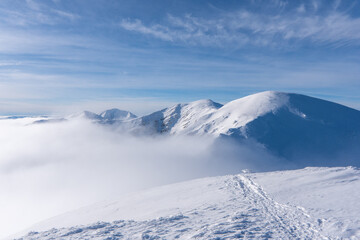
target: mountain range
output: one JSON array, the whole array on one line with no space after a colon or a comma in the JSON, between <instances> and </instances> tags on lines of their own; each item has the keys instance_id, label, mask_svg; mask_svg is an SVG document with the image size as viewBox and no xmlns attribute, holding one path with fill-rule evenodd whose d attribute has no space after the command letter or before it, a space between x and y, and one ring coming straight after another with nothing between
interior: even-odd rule
<instances>
[{"instance_id":1,"label":"mountain range","mask_svg":"<svg viewBox=\"0 0 360 240\"><path fill-rule=\"evenodd\" d=\"M222 105L211 100L201 100L184 104L177 104L145 116L138 117L131 112L117 109L111 109L98 114L86 111L64 119L69 119L81 117L97 123L123 129L133 134L210 136L215 137L217 141L230 141L239 144L255 144L278 157L287 159L291 162L297 162L301 159L302 166L314 166L359 165L357 158L360 151L360 111L332 102L299 94L267 91L244 97Z\"/></svg>"}]
</instances>

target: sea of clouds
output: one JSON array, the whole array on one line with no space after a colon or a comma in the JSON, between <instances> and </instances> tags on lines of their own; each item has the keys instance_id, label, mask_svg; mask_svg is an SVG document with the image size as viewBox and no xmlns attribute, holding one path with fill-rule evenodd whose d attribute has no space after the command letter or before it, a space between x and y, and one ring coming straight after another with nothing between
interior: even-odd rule
<instances>
[{"instance_id":1,"label":"sea of clouds","mask_svg":"<svg viewBox=\"0 0 360 240\"><path fill-rule=\"evenodd\" d=\"M84 119L73 119L69 121L51 123L31 124L40 118L21 118L17 119L0 119L0 234L0 238L24 229L37 222L62 213L103 200L117 198L123 194L155 186L203 177L240 173L244 169L265 170L274 165L277 160L260 148L252 146L243 146L227 141L218 141L211 137L179 136L135 136L112 127L99 125Z\"/></svg>"}]
</instances>

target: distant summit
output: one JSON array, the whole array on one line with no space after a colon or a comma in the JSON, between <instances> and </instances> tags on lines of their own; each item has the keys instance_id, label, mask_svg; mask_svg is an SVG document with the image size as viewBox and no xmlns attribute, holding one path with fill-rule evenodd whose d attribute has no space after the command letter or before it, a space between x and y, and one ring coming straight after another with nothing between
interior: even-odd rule
<instances>
[{"instance_id":1,"label":"distant summit","mask_svg":"<svg viewBox=\"0 0 360 240\"><path fill-rule=\"evenodd\" d=\"M114 108L102 112L99 114L94 113L89 111L85 111L71 115L64 119L72 119L81 118L86 119L105 124L111 124L117 121L125 121L137 118L137 116L130 112ZM44 121L48 121L50 120L46 120Z\"/></svg>"},{"instance_id":2,"label":"distant summit","mask_svg":"<svg viewBox=\"0 0 360 240\"><path fill-rule=\"evenodd\" d=\"M80 117L87 118L93 120L101 120L101 116L99 116L99 115L89 111L85 111L83 112L78 116Z\"/></svg>"},{"instance_id":3,"label":"distant summit","mask_svg":"<svg viewBox=\"0 0 360 240\"><path fill-rule=\"evenodd\" d=\"M114 108L105 111L101 113L100 114L100 115L102 119L107 121L122 120L128 120L133 119L138 117L132 113L128 111L121 110Z\"/></svg>"}]
</instances>

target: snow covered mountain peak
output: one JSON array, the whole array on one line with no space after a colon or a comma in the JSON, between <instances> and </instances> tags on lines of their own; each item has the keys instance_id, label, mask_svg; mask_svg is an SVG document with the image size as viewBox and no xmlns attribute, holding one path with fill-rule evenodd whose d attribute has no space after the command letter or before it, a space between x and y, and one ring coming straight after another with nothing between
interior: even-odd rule
<instances>
[{"instance_id":1,"label":"snow covered mountain peak","mask_svg":"<svg viewBox=\"0 0 360 240\"><path fill-rule=\"evenodd\" d=\"M207 99L208 100L201 100L183 104L177 104L173 106L140 118L140 125L148 128L153 132L161 133L180 134L187 134L191 133L192 129L200 124L206 120L208 116L222 107L222 105L211 100Z\"/></svg>"},{"instance_id":2,"label":"snow covered mountain peak","mask_svg":"<svg viewBox=\"0 0 360 240\"><path fill-rule=\"evenodd\" d=\"M279 109L285 106L288 106L289 100L288 94L279 92L267 91L251 95L232 101L226 104L215 113L213 115L204 126L207 130L207 132L210 132L216 135L227 134L230 129L237 128L244 126L253 120L270 112L275 112Z\"/></svg>"},{"instance_id":3,"label":"snow covered mountain peak","mask_svg":"<svg viewBox=\"0 0 360 240\"><path fill-rule=\"evenodd\" d=\"M324 165L323 160L346 148L356 149L360 141L360 111L332 102L299 94L270 91L266 91L241 98L230 102L222 106L209 100L202 100L185 104L178 104L135 120L137 122L133 126L139 125L156 133L178 135L203 135L230 139L238 141L240 145L245 141L256 142L274 154L289 159L308 159L306 163L301 160L301 165L318 166ZM315 156L316 162L308 156ZM336 165L337 161L326 164Z\"/></svg>"},{"instance_id":4,"label":"snow covered mountain peak","mask_svg":"<svg viewBox=\"0 0 360 240\"><path fill-rule=\"evenodd\" d=\"M270 91L265 91L267 92L262 92L254 94L241 98L235 100L228 103L224 105L223 110L225 107L228 111L232 111L234 113L242 114L250 116L257 117L269 112L276 111L277 109L287 105L289 102L289 94L280 92Z\"/></svg>"},{"instance_id":5,"label":"snow covered mountain peak","mask_svg":"<svg viewBox=\"0 0 360 240\"><path fill-rule=\"evenodd\" d=\"M112 123L116 121L124 121L134 119L138 117L132 113L128 111L121 110L114 108L102 112L99 114L94 113L89 111L85 111L71 115L67 118L71 119L76 118L81 118L90 120L102 123Z\"/></svg>"},{"instance_id":6,"label":"snow covered mountain peak","mask_svg":"<svg viewBox=\"0 0 360 240\"><path fill-rule=\"evenodd\" d=\"M121 120L128 120L133 119L138 117L132 113L128 111L120 110L116 108L114 108L105 111L101 113L100 114L100 115L103 119L108 121Z\"/></svg>"},{"instance_id":7,"label":"snow covered mountain peak","mask_svg":"<svg viewBox=\"0 0 360 240\"><path fill-rule=\"evenodd\" d=\"M182 105L187 105L192 107L195 108L213 108L217 109L223 106L224 105L215 102L210 99L201 99L203 100L199 100L188 103Z\"/></svg>"}]
</instances>

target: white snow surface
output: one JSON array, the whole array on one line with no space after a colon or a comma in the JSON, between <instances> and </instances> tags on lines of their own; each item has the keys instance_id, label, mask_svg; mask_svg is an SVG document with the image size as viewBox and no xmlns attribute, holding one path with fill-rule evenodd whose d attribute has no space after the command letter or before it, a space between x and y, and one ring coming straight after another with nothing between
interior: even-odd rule
<instances>
[{"instance_id":1,"label":"white snow surface","mask_svg":"<svg viewBox=\"0 0 360 240\"><path fill-rule=\"evenodd\" d=\"M271 91L263 92L251 95L232 101L226 104L213 114L201 127L199 131L209 132L216 135L227 134L229 129L234 128L238 128L244 126L251 121L270 112L276 112L280 108L287 105L289 99L287 95L283 93Z\"/></svg>"},{"instance_id":2,"label":"white snow surface","mask_svg":"<svg viewBox=\"0 0 360 240\"><path fill-rule=\"evenodd\" d=\"M360 170L352 167L336 167L334 168L306 168L301 170L283 171L251 174L249 177L254 181L258 183L277 201L281 203L304 207L310 215L318 218L324 233L334 239L360 239L360 180Z\"/></svg>"},{"instance_id":3,"label":"white snow surface","mask_svg":"<svg viewBox=\"0 0 360 240\"><path fill-rule=\"evenodd\" d=\"M199 128L208 120L211 115L219 109L222 105L211 100L200 100L194 102L183 104L177 104L173 106L151 114L137 119L133 121L133 126L132 126L135 130L141 126L149 128L152 132L159 133L180 134L193 134L195 129Z\"/></svg>"},{"instance_id":4,"label":"white snow surface","mask_svg":"<svg viewBox=\"0 0 360 240\"><path fill-rule=\"evenodd\" d=\"M360 223L358 219L360 212L359 194L360 180L360 171L349 166L341 168L309 168L298 170L261 173L245 173L237 175L199 179L155 188L125 196L116 200L103 202L58 216L33 226L21 239L177 239L285 239L360 239Z\"/></svg>"}]
</instances>

